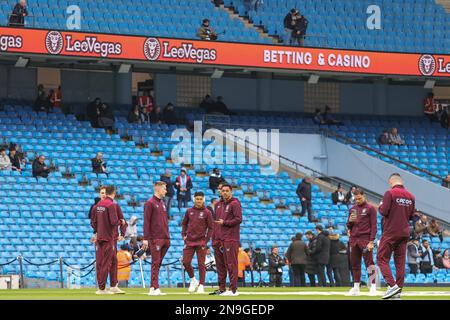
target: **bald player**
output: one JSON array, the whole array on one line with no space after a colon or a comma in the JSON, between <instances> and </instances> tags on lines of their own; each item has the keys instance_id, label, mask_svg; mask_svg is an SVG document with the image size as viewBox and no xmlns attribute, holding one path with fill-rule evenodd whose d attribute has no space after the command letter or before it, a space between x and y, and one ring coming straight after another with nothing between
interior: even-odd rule
<instances>
[{"instance_id":1,"label":"bald player","mask_svg":"<svg viewBox=\"0 0 450 320\"><path fill-rule=\"evenodd\" d=\"M409 221L412 220L415 210L415 197L405 189L402 178L398 173L394 173L390 177L388 181L392 188L385 193L379 208L379 212L383 216L382 233L377 255L377 263L385 280L388 285L387 293L381 298L388 299L399 296L403 288L405 273L406 248L410 233L409 228ZM396 279L393 278L392 272L389 264L392 254L394 255L394 260L396 272Z\"/></svg>"},{"instance_id":2,"label":"bald player","mask_svg":"<svg viewBox=\"0 0 450 320\"><path fill-rule=\"evenodd\" d=\"M152 260L151 273L151 283L148 295L153 296L166 295L159 290L159 273L162 262L170 246L170 240L167 211L163 199L167 192L166 183L158 180L154 185L154 196L146 202L144 206L144 238L142 248L144 250L150 248Z\"/></svg>"},{"instance_id":3,"label":"bald player","mask_svg":"<svg viewBox=\"0 0 450 320\"><path fill-rule=\"evenodd\" d=\"M240 225L242 222L242 207L238 199L233 197L231 184L223 184L221 190L221 196L223 200L220 215L217 215L215 223L219 225L221 245L224 260L230 283L230 289L220 294L222 296L238 296L237 288L238 274L238 257L240 238Z\"/></svg>"},{"instance_id":4,"label":"bald player","mask_svg":"<svg viewBox=\"0 0 450 320\"><path fill-rule=\"evenodd\" d=\"M115 229L117 229L120 224L117 213L117 207L114 201L116 194L115 186L108 186L106 189L106 198L94 206L91 218L91 225L96 235L96 261L97 281L99 289L95 294L111 294L118 293L116 289L117 283L113 283L114 279L110 279L111 291L106 290L106 285L108 274L111 274L111 269L115 253L114 247L115 245Z\"/></svg>"},{"instance_id":5,"label":"bald player","mask_svg":"<svg viewBox=\"0 0 450 320\"><path fill-rule=\"evenodd\" d=\"M366 268L374 273L374 264L373 255L374 243L377 233L377 212L374 206L373 206L367 202L364 192L360 189L357 189L353 192L356 203L349 211L349 215L347 225L350 235L349 243L350 259L354 281L354 287L350 290L349 295L354 296L360 296L361 271L361 260L363 257ZM376 277L371 276L371 285L369 295L373 296L377 294L376 285Z\"/></svg>"},{"instance_id":6,"label":"bald player","mask_svg":"<svg viewBox=\"0 0 450 320\"><path fill-rule=\"evenodd\" d=\"M208 243L211 238L213 229L213 219L212 214L204 205L204 192L196 192L194 195L194 206L186 211L185 215L182 222L182 236L185 243L183 254L183 265L191 280L188 292L193 293L197 289L197 294L205 294L204 287L206 272L205 260L206 258L206 248ZM194 275L194 271L191 264L194 254L197 255L199 274L199 281L197 281Z\"/></svg>"}]
</instances>

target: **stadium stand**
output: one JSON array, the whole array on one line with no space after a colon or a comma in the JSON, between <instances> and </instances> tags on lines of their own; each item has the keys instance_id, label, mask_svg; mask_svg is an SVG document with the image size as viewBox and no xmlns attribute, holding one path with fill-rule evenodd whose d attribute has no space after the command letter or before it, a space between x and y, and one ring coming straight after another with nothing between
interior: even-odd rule
<instances>
[{"instance_id":1,"label":"stadium stand","mask_svg":"<svg viewBox=\"0 0 450 320\"><path fill-rule=\"evenodd\" d=\"M123 198L118 201L128 220L132 214L142 218L143 204L151 194L151 185L167 168L175 175L181 168L167 160L175 143L171 138L171 132L177 126L129 124L124 116L117 117L116 126L121 131L127 130L135 141L123 142L118 134L108 135L101 129L92 129L89 122L80 122L72 115L65 115L58 111L51 113L34 113L28 104L5 103L4 110L0 112L0 141L18 143L31 159L35 153L44 154L56 164L58 171L51 173L48 179L36 179L32 177L29 163L22 175L13 171L0 171L0 196L1 240L0 263L13 259L20 254L35 264L56 260L54 264L41 266L24 264L25 275L30 278L60 279L57 259L62 256L68 265L88 266L94 259L93 245L89 242L92 232L87 217L89 208L97 194L95 188L100 185L115 184ZM301 218L291 215L299 204L295 191L298 181L292 182L287 173L282 171L279 175L262 175L259 164L213 165L220 169L226 179L235 181L241 188L234 193L241 200L244 210L244 220L241 230L243 246L260 247L266 249L275 244L280 245L280 252L285 252L294 233L314 229L315 224L308 222L306 217ZM326 226L334 225L336 229L345 234L346 208L332 205L330 194L322 192L318 185L313 185L313 208L320 223ZM164 270L161 275L161 285L180 283L182 278L179 261L183 246L180 224L183 215L173 203L172 214L174 218L170 223L172 242L166 261L175 263L170 269L170 275ZM208 188L208 177L195 174L203 169L209 172L212 166L196 166L188 170L193 180L194 190L204 190L209 202L213 193ZM440 269L427 276L408 276L407 283L450 282L450 273ZM109 178L99 177L92 172L90 160L98 151L102 151L110 172ZM134 265L130 285L139 286L141 282L138 267ZM3 273L17 273L19 267L17 262L3 267ZM81 279L81 285L93 286L95 281L92 273ZM442 244L436 238L430 240L434 248L450 244L450 238L445 238ZM248 184L252 184L256 195L252 197L244 196ZM66 179L62 175L68 167L76 176L72 179ZM129 206L128 201L133 195L140 204L137 208ZM150 148L137 148L135 143L143 138ZM273 202L265 203L259 200L268 192ZM79 185L85 174L92 184L85 186ZM215 282L216 274L208 272L207 283ZM287 204L288 210L275 209L278 202ZM154 155L150 152L157 146L162 155ZM282 281L289 282L286 266ZM149 282L149 266L145 270L145 281ZM268 281L268 272L263 272L264 281ZM236 153L236 159L242 158L244 154ZM341 240L348 241L347 235L343 235ZM248 273L246 281L251 281ZM259 280L257 273L255 281Z\"/></svg>"},{"instance_id":2,"label":"stadium stand","mask_svg":"<svg viewBox=\"0 0 450 320\"><path fill-rule=\"evenodd\" d=\"M246 12L243 0L225 0L225 6L233 6L241 16L249 16L254 25L261 25L271 35L285 37L283 22L285 16L291 8L296 8L307 17L309 23L305 46L357 49L379 50L383 51L448 53L450 49L450 16L441 5L432 0L380 0L376 1L328 0L305 1L287 0L278 0L264 1L264 5L256 12L252 11ZM370 5L378 5L381 10L381 30L369 30L366 26L366 20L370 15L365 13Z\"/></svg>"}]
</instances>

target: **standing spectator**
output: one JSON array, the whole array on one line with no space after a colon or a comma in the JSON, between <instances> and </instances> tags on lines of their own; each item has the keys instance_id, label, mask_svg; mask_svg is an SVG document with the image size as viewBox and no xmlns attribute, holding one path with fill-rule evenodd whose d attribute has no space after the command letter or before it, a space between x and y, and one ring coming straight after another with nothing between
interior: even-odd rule
<instances>
[{"instance_id":1,"label":"standing spectator","mask_svg":"<svg viewBox=\"0 0 450 320\"><path fill-rule=\"evenodd\" d=\"M392 128L390 135L389 133L389 138L391 142L391 145L394 145L401 146L405 144L405 142L399 133L397 128Z\"/></svg>"},{"instance_id":2,"label":"standing spectator","mask_svg":"<svg viewBox=\"0 0 450 320\"><path fill-rule=\"evenodd\" d=\"M418 272L420 259L419 248L419 239L415 238L408 242L407 249L407 262L409 267L410 273L416 275Z\"/></svg>"},{"instance_id":3,"label":"standing spectator","mask_svg":"<svg viewBox=\"0 0 450 320\"><path fill-rule=\"evenodd\" d=\"M306 33L308 25L308 20L302 15L297 11L295 22L293 28L291 37L291 41L293 45L297 43L299 46L303 46Z\"/></svg>"},{"instance_id":4,"label":"standing spectator","mask_svg":"<svg viewBox=\"0 0 450 320\"><path fill-rule=\"evenodd\" d=\"M217 35L212 27L210 27L210 20L208 19L203 19L202 24L198 30L198 34L197 32L198 37L202 40L211 41L217 40L218 36Z\"/></svg>"},{"instance_id":5,"label":"standing spectator","mask_svg":"<svg viewBox=\"0 0 450 320\"><path fill-rule=\"evenodd\" d=\"M450 269L450 262L449 249L445 249L442 255L442 265L444 269Z\"/></svg>"},{"instance_id":6,"label":"standing spectator","mask_svg":"<svg viewBox=\"0 0 450 320\"><path fill-rule=\"evenodd\" d=\"M86 115L89 120L90 120L92 128L97 128L98 126L98 119L100 111L100 106L101 108L102 103L101 99L97 97L90 103L88 105L86 109Z\"/></svg>"},{"instance_id":7,"label":"standing spectator","mask_svg":"<svg viewBox=\"0 0 450 320\"><path fill-rule=\"evenodd\" d=\"M0 150L0 170L11 170L12 168L10 158L6 153L6 149L2 148Z\"/></svg>"},{"instance_id":8,"label":"standing spectator","mask_svg":"<svg viewBox=\"0 0 450 320\"><path fill-rule=\"evenodd\" d=\"M47 112L48 110L49 104L44 87L42 84L39 84L37 90L38 90L37 97L34 103L33 110L36 112Z\"/></svg>"},{"instance_id":9,"label":"standing spectator","mask_svg":"<svg viewBox=\"0 0 450 320\"><path fill-rule=\"evenodd\" d=\"M292 36L296 23L297 17L299 13L299 11L294 8L290 10L290 11L285 17L283 22L285 30L285 36L284 43L287 45L291 45L293 41Z\"/></svg>"},{"instance_id":10,"label":"standing spectator","mask_svg":"<svg viewBox=\"0 0 450 320\"><path fill-rule=\"evenodd\" d=\"M442 186L446 188L449 188L450 190L450 174L446 174L448 175L443 179Z\"/></svg>"},{"instance_id":11,"label":"standing spectator","mask_svg":"<svg viewBox=\"0 0 450 320\"><path fill-rule=\"evenodd\" d=\"M10 149L9 157L11 164L11 168L12 170L21 172L22 170L21 165L22 167L22 161L17 153L17 151L15 146L12 146ZM1 151L0 153L1 155Z\"/></svg>"},{"instance_id":12,"label":"standing spectator","mask_svg":"<svg viewBox=\"0 0 450 320\"><path fill-rule=\"evenodd\" d=\"M332 193L332 201L334 205L347 204L346 199L346 197L344 189L340 183L336 191Z\"/></svg>"},{"instance_id":13,"label":"standing spectator","mask_svg":"<svg viewBox=\"0 0 450 320\"><path fill-rule=\"evenodd\" d=\"M378 137L378 143L381 145L391 145L391 142L389 134L387 130L384 130L382 134Z\"/></svg>"},{"instance_id":14,"label":"standing spectator","mask_svg":"<svg viewBox=\"0 0 450 320\"><path fill-rule=\"evenodd\" d=\"M322 118L326 125L337 125L339 126L344 124L340 121L333 118L331 114L331 108L327 105L326 105L323 113L322 114Z\"/></svg>"},{"instance_id":15,"label":"standing spectator","mask_svg":"<svg viewBox=\"0 0 450 320\"><path fill-rule=\"evenodd\" d=\"M312 119L314 124L320 125L324 125L327 124L323 117L321 110L318 108L316 108Z\"/></svg>"},{"instance_id":16,"label":"standing spectator","mask_svg":"<svg viewBox=\"0 0 450 320\"><path fill-rule=\"evenodd\" d=\"M309 177L305 177L302 181L298 186L296 192L301 202L302 208L301 214L302 218L305 214L307 210L308 213L308 218L309 222L313 222L314 219L312 209L312 184L311 186L312 179Z\"/></svg>"},{"instance_id":17,"label":"standing spectator","mask_svg":"<svg viewBox=\"0 0 450 320\"><path fill-rule=\"evenodd\" d=\"M176 179L175 187L177 190L178 209L181 211L181 207L186 208L191 198L191 191L190 191L193 187L191 179L187 174L187 172L186 168L181 168L181 172L180 174Z\"/></svg>"},{"instance_id":18,"label":"standing spectator","mask_svg":"<svg viewBox=\"0 0 450 320\"><path fill-rule=\"evenodd\" d=\"M118 287L122 288L127 288L130 277L131 272L131 268L132 256L128 249L128 244L124 244L120 246L120 251L117 252L117 269Z\"/></svg>"},{"instance_id":19,"label":"standing spectator","mask_svg":"<svg viewBox=\"0 0 450 320\"><path fill-rule=\"evenodd\" d=\"M352 206L356 204L355 195L355 193L358 188L356 186L352 186L346 195L346 196L345 200L347 205L351 205Z\"/></svg>"},{"instance_id":20,"label":"standing spectator","mask_svg":"<svg viewBox=\"0 0 450 320\"><path fill-rule=\"evenodd\" d=\"M139 123L140 119L139 107L137 106L132 106L132 107L129 112L128 117L128 122L131 123Z\"/></svg>"},{"instance_id":21,"label":"standing spectator","mask_svg":"<svg viewBox=\"0 0 450 320\"><path fill-rule=\"evenodd\" d=\"M250 259L247 253L243 250L242 245L241 243L239 247L238 258L238 284L239 284L243 287L245 287L245 271L250 265Z\"/></svg>"},{"instance_id":22,"label":"standing spectator","mask_svg":"<svg viewBox=\"0 0 450 320\"><path fill-rule=\"evenodd\" d=\"M174 110L174 107L172 103L169 103L164 107L163 112L163 121L168 125L175 125L179 123L179 121L177 115Z\"/></svg>"},{"instance_id":23,"label":"standing spectator","mask_svg":"<svg viewBox=\"0 0 450 320\"><path fill-rule=\"evenodd\" d=\"M56 90L52 90L49 96L50 105L52 109L57 108L61 108L61 98L62 100L61 86L59 86Z\"/></svg>"},{"instance_id":24,"label":"standing spectator","mask_svg":"<svg viewBox=\"0 0 450 320\"><path fill-rule=\"evenodd\" d=\"M308 253L317 264L317 271L319 286L326 287L325 267L329 264L330 252L330 240L328 237L328 231L324 230L321 225L317 225L316 228L317 236L312 238L315 244L312 248L308 248Z\"/></svg>"},{"instance_id":25,"label":"standing spectator","mask_svg":"<svg viewBox=\"0 0 450 320\"><path fill-rule=\"evenodd\" d=\"M91 160L93 172L97 174L106 174L108 177L108 173L106 167L107 166L106 162L103 161L103 153L99 152L98 152L96 156L96 157Z\"/></svg>"},{"instance_id":26,"label":"standing spectator","mask_svg":"<svg viewBox=\"0 0 450 320\"><path fill-rule=\"evenodd\" d=\"M213 192L215 194L218 187L221 183L225 183L226 181L221 174L218 168L214 168L212 173L210 174L209 181L209 187Z\"/></svg>"},{"instance_id":27,"label":"standing spectator","mask_svg":"<svg viewBox=\"0 0 450 320\"><path fill-rule=\"evenodd\" d=\"M420 219L415 223L414 230L415 237L420 239L425 234L428 232L428 218L425 214L421 214Z\"/></svg>"},{"instance_id":28,"label":"standing spectator","mask_svg":"<svg viewBox=\"0 0 450 320\"><path fill-rule=\"evenodd\" d=\"M153 110L153 106L154 102L152 95L150 94L146 91L141 93L138 98L138 108L139 110L141 123L150 123L150 115Z\"/></svg>"},{"instance_id":29,"label":"standing spectator","mask_svg":"<svg viewBox=\"0 0 450 320\"><path fill-rule=\"evenodd\" d=\"M329 237L330 241L330 261L327 267L327 275L332 285L333 281L337 287L348 286L350 282L349 266L348 261L347 252L347 248L345 244L338 238L340 238L339 234L334 233L330 233ZM333 273L334 275L334 282L333 279Z\"/></svg>"},{"instance_id":30,"label":"standing spectator","mask_svg":"<svg viewBox=\"0 0 450 320\"><path fill-rule=\"evenodd\" d=\"M139 219L135 216L132 216L129 220L127 228L125 234L125 239L128 240L136 239L138 235L137 228L137 223Z\"/></svg>"},{"instance_id":31,"label":"standing spectator","mask_svg":"<svg viewBox=\"0 0 450 320\"><path fill-rule=\"evenodd\" d=\"M214 218L215 214L215 208L216 204L220 201L216 198L212 198L211 200L211 204L208 206L207 207L208 211L209 209L210 211L213 215Z\"/></svg>"},{"instance_id":32,"label":"standing spectator","mask_svg":"<svg viewBox=\"0 0 450 320\"><path fill-rule=\"evenodd\" d=\"M28 12L26 6L26 1L24 0L20 0L15 6L9 19L9 26L14 27L24 27L25 25L25 17L28 16Z\"/></svg>"},{"instance_id":33,"label":"standing spectator","mask_svg":"<svg viewBox=\"0 0 450 320\"><path fill-rule=\"evenodd\" d=\"M282 272L283 272L282 268L285 264L285 262L283 258L279 255L279 251L278 247L274 246L271 249L271 253L268 257L269 261L269 271L270 281L269 286L281 287L282 285Z\"/></svg>"},{"instance_id":34,"label":"standing spectator","mask_svg":"<svg viewBox=\"0 0 450 320\"><path fill-rule=\"evenodd\" d=\"M429 224L427 228L427 231L430 237L437 237L439 238L442 243L443 241L443 236L442 231L443 231L439 223L434 219L432 219Z\"/></svg>"},{"instance_id":35,"label":"standing spectator","mask_svg":"<svg viewBox=\"0 0 450 320\"><path fill-rule=\"evenodd\" d=\"M172 201L175 193L174 187L174 183L171 178L172 175L169 169L166 169L164 174L160 176L160 180L166 183L166 186L167 192L163 200L165 204L168 215L168 218L171 219L170 213Z\"/></svg>"},{"instance_id":36,"label":"standing spectator","mask_svg":"<svg viewBox=\"0 0 450 320\"><path fill-rule=\"evenodd\" d=\"M423 240L420 252L420 260L421 258L420 265L420 270L422 274L429 274L433 272L433 267L435 266L434 262L434 258L432 250L427 240Z\"/></svg>"},{"instance_id":37,"label":"standing spectator","mask_svg":"<svg viewBox=\"0 0 450 320\"><path fill-rule=\"evenodd\" d=\"M434 93L430 92L431 93L428 93L427 97L424 102L424 113L426 117L428 117L431 122L435 120L436 120L436 111L434 99Z\"/></svg>"},{"instance_id":38,"label":"standing spectator","mask_svg":"<svg viewBox=\"0 0 450 320\"><path fill-rule=\"evenodd\" d=\"M311 253L315 251L316 250L317 242L317 238L313 233L312 231L308 231L304 234L308 240L307 250L306 251L307 255L307 259L305 271L308 275L309 280L311 288L316 286L316 282L315 278L317 273L318 273L318 267L316 259L315 259Z\"/></svg>"},{"instance_id":39,"label":"standing spectator","mask_svg":"<svg viewBox=\"0 0 450 320\"><path fill-rule=\"evenodd\" d=\"M307 247L305 243L302 239L303 235L301 233L297 233L293 239L286 253L286 258L287 258L292 269L293 277L293 285L296 287L306 287L305 275L305 271L307 260L307 254L306 256Z\"/></svg>"},{"instance_id":40,"label":"standing spectator","mask_svg":"<svg viewBox=\"0 0 450 320\"><path fill-rule=\"evenodd\" d=\"M32 171L33 177L38 177L47 178L50 172L50 170L45 163L45 156L42 155L40 156L34 160L32 167Z\"/></svg>"},{"instance_id":41,"label":"standing spectator","mask_svg":"<svg viewBox=\"0 0 450 320\"><path fill-rule=\"evenodd\" d=\"M449 129L450 123L450 113L447 105L446 105L442 107L442 111L440 115L440 123L443 129Z\"/></svg>"}]
</instances>

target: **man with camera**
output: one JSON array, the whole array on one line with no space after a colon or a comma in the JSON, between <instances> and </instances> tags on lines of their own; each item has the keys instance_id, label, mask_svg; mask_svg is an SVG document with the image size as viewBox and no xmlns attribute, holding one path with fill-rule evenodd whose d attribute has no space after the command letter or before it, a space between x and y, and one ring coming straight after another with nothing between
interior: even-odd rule
<instances>
[{"instance_id":1,"label":"man with camera","mask_svg":"<svg viewBox=\"0 0 450 320\"><path fill-rule=\"evenodd\" d=\"M212 41L217 40L218 36L217 34L211 26L210 28L210 23L209 19L204 19L201 26L198 30L198 36L201 40Z\"/></svg>"},{"instance_id":2,"label":"man with camera","mask_svg":"<svg viewBox=\"0 0 450 320\"><path fill-rule=\"evenodd\" d=\"M282 285L282 272L283 272L282 268L285 264L285 260L279 255L279 250L277 246L273 246L271 249L271 253L269 256L269 271L270 281L269 286L281 287Z\"/></svg>"}]
</instances>

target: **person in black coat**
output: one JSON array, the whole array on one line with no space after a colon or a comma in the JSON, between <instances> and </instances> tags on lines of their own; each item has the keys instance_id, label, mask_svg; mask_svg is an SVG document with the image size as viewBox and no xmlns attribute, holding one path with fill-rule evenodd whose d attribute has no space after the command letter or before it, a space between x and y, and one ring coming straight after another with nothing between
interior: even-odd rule
<instances>
[{"instance_id":1,"label":"person in black coat","mask_svg":"<svg viewBox=\"0 0 450 320\"><path fill-rule=\"evenodd\" d=\"M304 16L299 13L296 16L296 17L292 31L292 35L291 37L292 41L292 45L298 43L298 45L303 46L304 44L304 40L306 33L308 25L308 21Z\"/></svg>"},{"instance_id":2,"label":"person in black coat","mask_svg":"<svg viewBox=\"0 0 450 320\"><path fill-rule=\"evenodd\" d=\"M115 121L115 119L112 107L105 103L102 103L98 110L98 123L99 127L104 128L109 130L113 130Z\"/></svg>"},{"instance_id":3,"label":"person in black coat","mask_svg":"<svg viewBox=\"0 0 450 320\"><path fill-rule=\"evenodd\" d=\"M87 105L86 114L87 118L90 120L92 128L97 128L98 126L98 120L100 113L100 108L102 104L102 103L101 99L97 97L97 98Z\"/></svg>"},{"instance_id":4,"label":"person in black coat","mask_svg":"<svg viewBox=\"0 0 450 320\"><path fill-rule=\"evenodd\" d=\"M346 195L344 190L342 186L339 184L337 189L336 191L332 193L331 197L334 205L347 204L346 199Z\"/></svg>"},{"instance_id":5,"label":"person in black coat","mask_svg":"<svg viewBox=\"0 0 450 320\"><path fill-rule=\"evenodd\" d=\"M139 123L140 119L139 114L139 108L136 104L136 106L132 106L132 107L129 112L128 117L128 122L131 123Z\"/></svg>"},{"instance_id":6,"label":"person in black coat","mask_svg":"<svg viewBox=\"0 0 450 320\"><path fill-rule=\"evenodd\" d=\"M43 85L39 83L38 88L38 92L37 97L34 103L33 110L36 112L47 112L49 108L49 104L45 90Z\"/></svg>"},{"instance_id":7,"label":"person in black coat","mask_svg":"<svg viewBox=\"0 0 450 320\"><path fill-rule=\"evenodd\" d=\"M330 259L329 264L327 267L327 275L330 282L331 286L335 286L339 287L344 286L350 286L350 274L348 266L347 250L346 246L343 242L339 240L339 234L333 233L329 235L330 241Z\"/></svg>"},{"instance_id":8,"label":"person in black coat","mask_svg":"<svg viewBox=\"0 0 450 320\"><path fill-rule=\"evenodd\" d=\"M36 158L33 163L32 168L32 173L33 177L40 177L47 178L50 172L50 170L45 163L45 156L40 155L39 158Z\"/></svg>"},{"instance_id":9,"label":"person in black coat","mask_svg":"<svg viewBox=\"0 0 450 320\"><path fill-rule=\"evenodd\" d=\"M171 103L169 103L164 107L163 112L163 122L169 125L175 125L179 123L179 120L176 113L175 113L173 104Z\"/></svg>"},{"instance_id":10,"label":"person in black coat","mask_svg":"<svg viewBox=\"0 0 450 320\"><path fill-rule=\"evenodd\" d=\"M187 208L189 200L190 202L191 200L191 190L193 186L191 178L187 175L187 169L183 167L182 169L181 167L180 175L176 178L175 187L177 191L178 208L180 212L182 208Z\"/></svg>"},{"instance_id":11,"label":"person in black coat","mask_svg":"<svg viewBox=\"0 0 450 320\"><path fill-rule=\"evenodd\" d=\"M303 235L301 233L297 233L293 239L286 253L286 257L292 269L293 277L293 286L297 287L301 286L302 287L306 287L305 276L305 269L307 262L307 247L305 243L302 239Z\"/></svg>"},{"instance_id":12,"label":"person in black coat","mask_svg":"<svg viewBox=\"0 0 450 320\"><path fill-rule=\"evenodd\" d=\"M221 174L218 168L214 168L209 178L209 187L213 192L215 195L217 189L220 184L226 182L226 181Z\"/></svg>"},{"instance_id":13,"label":"person in black coat","mask_svg":"<svg viewBox=\"0 0 450 320\"><path fill-rule=\"evenodd\" d=\"M271 249L271 255L270 253L268 257L269 263L269 271L268 271L270 279L269 286L281 287L282 285L282 267L285 266L285 261L279 254L279 252L278 247L274 246Z\"/></svg>"},{"instance_id":14,"label":"person in black coat","mask_svg":"<svg viewBox=\"0 0 450 320\"><path fill-rule=\"evenodd\" d=\"M301 202L302 208L301 214L302 218L305 214L307 210L308 213L308 218L309 222L313 222L314 218L313 216L312 205L312 184L311 186L312 179L309 177L305 177L302 181L298 186L296 192Z\"/></svg>"},{"instance_id":15,"label":"person in black coat","mask_svg":"<svg viewBox=\"0 0 450 320\"><path fill-rule=\"evenodd\" d=\"M26 6L26 1L24 0L20 0L14 7L9 19L9 26L14 27L24 27L25 23L25 17L28 16L28 12Z\"/></svg>"},{"instance_id":16,"label":"person in black coat","mask_svg":"<svg viewBox=\"0 0 450 320\"><path fill-rule=\"evenodd\" d=\"M154 107L151 112L150 115L150 123L155 124L161 124L163 121L163 114L160 107Z\"/></svg>"},{"instance_id":17,"label":"person in black coat","mask_svg":"<svg viewBox=\"0 0 450 320\"><path fill-rule=\"evenodd\" d=\"M308 247L308 254L315 262L317 266L317 271L319 286L326 287L325 267L329 264L330 252L330 240L328 237L328 231L324 230L321 225L316 226L317 237L311 236L312 233L309 234L310 241L315 243L312 247Z\"/></svg>"},{"instance_id":18,"label":"person in black coat","mask_svg":"<svg viewBox=\"0 0 450 320\"><path fill-rule=\"evenodd\" d=\"M12 170L21 172L22 171L21 164L21 160L18 154L17 153L15 145L14 147L11 147L9 151L10 151L9 156L11 164L11 168Z\"/></svg>"},{"instance_id":19,"label":"person in black coat","mask_svg":"<svg viewBox=\"0 0 450 320\"><path fill-rule=\"evenodd\" d=\"M164 174L160 176L160 180L166 183L166 188L167 192L166 195L163 200L165 204L167 212L169 219L171 219L170 212L171 205L173 198L175 194L175 190L174 188L175 184L172 180L171 177L172 175L169 169L166 169Z\"/></svg>"}]
</instances>

